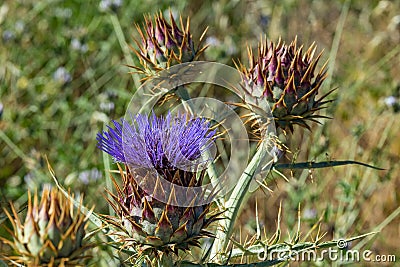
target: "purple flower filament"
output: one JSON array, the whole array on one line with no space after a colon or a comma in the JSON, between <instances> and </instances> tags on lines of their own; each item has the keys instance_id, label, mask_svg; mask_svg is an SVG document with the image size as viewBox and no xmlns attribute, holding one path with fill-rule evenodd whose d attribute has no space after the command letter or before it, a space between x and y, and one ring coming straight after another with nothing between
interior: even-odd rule
<instances>
[{"instance_id":1,"label":"purple flower filament","mask_svg":"<svg viewBox=\"0 0 400 267\"><path fill-rule=\"evenodd\" d=\"M209 159L202 158L205 151L210 148L216 131L210 129L210 123L206 119L190 117L184 114L173 117L169 112L165 117L157 117L154 113L149 117L143 114L139 114L131 118L132 124L125 120L121 120L121 122L113 121L114 127L108 126L108 130L97 134L98 147L113 157L116 162L124 163L133 168L154 168L161 174L179 169L189 169L194 172L200 164L207 162Z\"/></svg>"}]
</instances>

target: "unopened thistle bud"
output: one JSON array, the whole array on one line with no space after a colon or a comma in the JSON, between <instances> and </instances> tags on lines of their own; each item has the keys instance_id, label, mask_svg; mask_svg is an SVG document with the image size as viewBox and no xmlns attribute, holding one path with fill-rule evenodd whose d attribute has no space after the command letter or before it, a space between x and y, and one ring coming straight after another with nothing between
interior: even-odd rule
<instances>
[{"instance_id":1,"label":"unopened thistle bud","mask_svg":"<svg viewBox=\"0 0 400 267\"><path fill-rule=\"evenodd\" d=\"M179 18L180 26L176 23L170 11L170 22L166 21L161 12L152 19L150 16L145 18L145 22L142 28L138 25L136 26L142 40L136 42L139 49L133 49L138 56L142 67L134 67L138 72L148 76L146 77L153 76L155 72L165 69L177 64L193 61L197 59L204 51L207 47L201 47L201 43L206 31L204 31L196 47L189 30L190 26L190 22L188 18L185 26L181 17Z\"/></svg>"},{"instance_id":2,"label":"unopened thistle bud","mask_svg":"<svg viewBox=\"0 0 400 267\"><path fill-rule=\"evenodd\" d=\"M85 266L82 265L85 258L84 253L89 247L84 245L83 241L85 234L86 223L88 218L78 210L74 210L74 205L71 199L65 197L61 192L54 188L52 189L46 188L42 191L40 203L39 203L37 192L32 199L30 192L28 192L28 202L27 213L23 224L19 218L15 208L11 206L12 214L5 210L6 214L12 223L13 229L13 241L1 239L6 243L10 245L16 252L18 256L7 256L6 260L31 266Z\"/></svg>"},{"instance_id":3,"label":"unopened thistle bud","mask_svg":"<svg viewBox=\"0 0 400 267\"><path fill-rule=\"evenodd\" d=\"M263 99L267 101L270 106L275 122L276 127L293 132L293 126L296 125L310 129L306 121L319 122L315 119L325 117L314 114L319 110L326 106L323 105L331 101L324 101L325 97L332 91L318 99L316 97L322 84L326 77L326 63L315 75L317 64L321 57L322 52L315 57L316 45L312 44L303 55L303 46L297 47L297 37L294 41L287 45L280 40L277 45L265 42L259 44L257 54L255 57L251 48L248 48L249 67L247 67L240 63L237 66L238 70L242 73L243 83L241 91L247 104L256 105L259 100Z\"/></svg>"}]
</instances>

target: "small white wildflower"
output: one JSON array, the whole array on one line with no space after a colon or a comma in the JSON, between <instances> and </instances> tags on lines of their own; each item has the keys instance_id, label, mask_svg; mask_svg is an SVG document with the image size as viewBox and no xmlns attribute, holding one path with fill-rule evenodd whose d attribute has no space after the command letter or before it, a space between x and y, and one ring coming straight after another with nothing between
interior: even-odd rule
<instances>
[{"instance_id":1,"label":"small white wildflower","mask_svg":"<svg viewBox=\"0 0 400 267\"><path fill-rule=\"evenodd\" d=\"M92 170L86 170L79 173L78 178L83 184L89 184L90 181L96 181L102 178L102 172L95 168L90 169Z\"/></svg>"},{"instance_id":2,"label":"small white wildflower","mask_svg":"<svg viewBox=\"0 0 400 267\"><path fill-rule=\"evenodd\" d=\"M99 7L100 11L104 12L108 10L110 8L111 4L112 4L110 0L102 0L101 2L100 0Z\"/></svg>"},{"instance_id":3,"label":"small white wildflower","mask_svg":"<svg viewBox=\"0 0 400 267\"><path fill-rule=\"evenodd\" d=\"M80 51L80 52L84 53L88 51L88 45L86 44L82 44L80 40L76 38L75 38L71 40L71 49L76 51Z\"/></svg>"},{"instance_id":4,"label":"small white wildflower","mask_svg":"<svg viewBox=\"0 0 400 267\"><path fill-rule=\"evenodd\" d=\"M104 102L100 103L100 108L103 112L104 111L108 112L114 109L115 108L115 104L112 102Z\"/></svg>"},{"instance_id":5,"label":"small white wildflower","mask_svg":"<svg viewBox=\"0 0 400 267\"><path fill-rule=\"evenodd\" d=\"M18 20L15 24L15 29L17 33L21 33L23 32L25 28L25 24L22 20Z\"/></svg>"},{"instance_id":6,"label":"small white wildflower","mask_svg":"<svg viewBox=\"0 0 400 267\"><path fill-rule=\"evenodd\" d=\"M13 32L9 30L5 30L2 35L3 40L6 42L14 39L15 37L15 36L14 32Z\"/></svg>"},{"instance_id":7,"label":"small white wildflower","mask_svg":"<svg viewBox=\"0 0 400 267\"><path fill-rule=\"evenodd\" d=\"M306 219L315 219L317 216L317 211L314 209L305 209L304 211L303 218Z\"/></svg>"},{"instance_id":8,"label":"small white wildflower","mask_svg":"<svg viewBox=\"0 0 400 267\"><path fill-rule=\"evenodd\" d=\"M86 44L82 44L80 48L80 50L83 54L84 53L88 51L88 45Z\"/></svg>"},{"instance_id":9,"label":"small white wildflower","mask_svg":"<svg viewBox=\"0 0 400 267\"><path fill-rule=\"evenodd\" d=\"M384 99L384 103L389 107L391 107L395 105L398 101L397 100L394 96L391 96L387 97Z\"/></svg>"},{"instance_id":10,"label":"small white wildflower","mask_svg":"<svg viewBox=\"0 0 400 267\"><path fill-rule=\"evenodd\" d=\"M54 73L53 75L53 79L59 82L63 83L67 83L71 81L72 79L72 77L70 73L63 67L59 67Z\"/></svg>"},{"instance_id":11,"label":"small white wildflower","mask_svg":"<svg viewBox=\"0 0 400 267\"><path fill-rule=\"evenodd\" d=\"M81 48L81 44L79 40L75 38L73 40L72 38L71 44L71 48L74 50L80 50Z\"/></svg>"}]
</instances>

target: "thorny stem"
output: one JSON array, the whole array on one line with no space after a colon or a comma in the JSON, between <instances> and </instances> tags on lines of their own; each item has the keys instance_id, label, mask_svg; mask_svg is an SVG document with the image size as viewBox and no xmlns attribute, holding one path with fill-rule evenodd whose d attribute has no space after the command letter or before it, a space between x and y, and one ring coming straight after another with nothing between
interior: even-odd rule
<instances>
[{"instance_id":1,"label":"thorny stem","mask_svg":"<svg viewBox=\"0 0 400 267\"><path fill-rule=\"evenodd\" d=\"M237 184L232 192L230 197L226 204L226 212L224 215L225 219L221 220L220 226L217 230L216 236L210 258L217 257L217 260L220 260L218 254L223 252L225 250L228 243L234 227L233 227L241 205L244 199L254 175L258 169L261 162L267 152L261 145L240 178Z\"/></svg>"}]
</instances>

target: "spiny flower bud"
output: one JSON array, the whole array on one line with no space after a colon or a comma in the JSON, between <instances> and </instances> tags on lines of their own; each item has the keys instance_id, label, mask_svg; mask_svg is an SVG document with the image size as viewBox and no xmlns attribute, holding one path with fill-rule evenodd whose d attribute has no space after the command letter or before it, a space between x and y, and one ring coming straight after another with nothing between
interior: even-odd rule
<instances>
[{"instance_id":1,"label":"spiny flower bud","mask_svg":"<svg viewBox=\"0 0 400 267\"><path fill-rule=\"evenodd\" d=\"M180 27L178 26L170 11L170 24L164 18L161 12L152 19L150 16L145 17L145 22L143 25L143 30L138 24L136 26L141 38L141 44L138 40L136 42L139 49L133 49L139 58L142 67L134 67L138 72L146 75L147 76L153 76L158 71L168 68L173 65L193 61L197 59L204 51L206 47L199 48L206 32L205 30L200 38L197 48L192 40L192 36L189 30L190 26L190 22L188 18L185 26L181 16L180 19Z\"/></svg>"},{"instance_id":2,"label":"spiny flower bud","mask_svg":"<svg viewBox=\"0 0 400 267\"><path fill-rule=\"evenodd\" d=\"M28 208L24 224L19 218L15 208L11 205L12 215L6 209L5 212L12 223L13 229L13 241L1 239L10 246L17 252L17 256L6 257L6 259L29 266L83 266L83 261L86 257L82 254L90 247L83 244L87 219L79 210L74 214L74 205L71 199L64 196L61 192L54 188L53 189L45 188L42 193L40 204L39 204L37 192L32 199L30 192L28 192Z\"/></svg>"},{"instance_id":3,"label":"spiny flower bud","mask_svg":"<svg viewBox=\"0 0 400 267\"><path fill-rule=\"evenodd\" d=\"M243 82L241 90L244 95L245 102L251 106L256 106L260 99L266 100L270 106L275 122L276 127L293 132L293 126L296 124L309 129L310 128L306 122L311 121L318 122L316 118L324 118L314 113L323 108L325 104L331 101L323 101L330 92L317 100L316 97L322 84L326 77L326 64L319 70L317 75L314 74L319 60L321 58L322 52L315 57L316 45L312 44L303 56L303 46L297 47L297 38L288 45L287 45L280 40L276 46L271 42L259 43L257 56L255 57L251 48L248 47L249 68L240 63L235 65L242 74Z\"/></svg>"}]
</instances>

